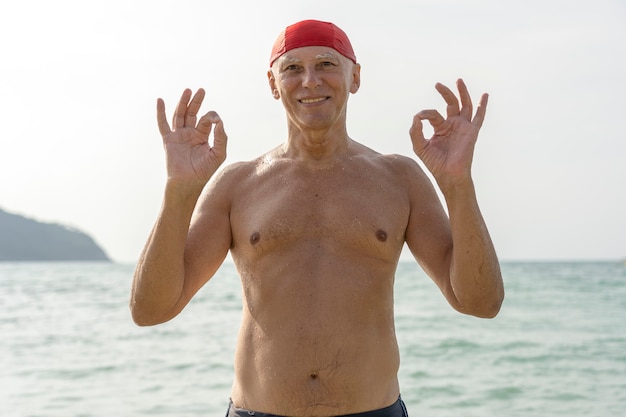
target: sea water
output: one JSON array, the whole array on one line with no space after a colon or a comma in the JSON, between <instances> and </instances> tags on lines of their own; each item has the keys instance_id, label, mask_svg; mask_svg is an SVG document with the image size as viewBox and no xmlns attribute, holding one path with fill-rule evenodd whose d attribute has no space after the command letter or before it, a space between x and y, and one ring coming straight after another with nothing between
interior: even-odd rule
<instances>
[{"instance_id":1,"label":"sea water","mask_svg":"<svg viewBox=\"0 0 626 417\"><path fill-rule=\"evenodd\" d=\"M187 417L224 416L233 377L233 356L241 309L240 284L234 267L226 263L177 318L160 326L141 328L131 322L128 305L133 265L99 263L1 263L0 268L0 417L160 416ZM401 353L400 385L411 417L534 416L602 417L626 415L626 266L622 261L590 263L502 263L507 296L499 316L490 320L467 317L453 310L426 275L413 262L400 262L395 283L396 326Z\"/></svg>"}]
</instances>

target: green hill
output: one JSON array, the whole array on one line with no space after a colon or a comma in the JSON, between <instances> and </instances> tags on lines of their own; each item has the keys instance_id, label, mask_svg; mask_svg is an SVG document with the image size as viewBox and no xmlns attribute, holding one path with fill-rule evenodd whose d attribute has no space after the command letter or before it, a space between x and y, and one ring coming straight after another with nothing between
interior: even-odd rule
<instances>
[{"instance_id":1,"label":"green hill","mask_svg":"<svg viewBox=\"0 0 626 417\"><path fill-rule=\"evenodd\" d=\"M81 231L58 224L39 222L19 215L8 213L0 208L0 261L110 261L103 249L99 247L91 237Z\"/></svg>"}]
</instances>

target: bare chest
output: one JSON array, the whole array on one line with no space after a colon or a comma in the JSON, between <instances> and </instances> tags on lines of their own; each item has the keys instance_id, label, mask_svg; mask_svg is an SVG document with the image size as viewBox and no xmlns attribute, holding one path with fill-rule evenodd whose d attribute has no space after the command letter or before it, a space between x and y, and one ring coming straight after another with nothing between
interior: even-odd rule
<instances>
[{"instance_id":1,"label":"bare chest","mask_svg":"<svg viewBox=\"0 0 626 417\"><path fill-rule=\"evenodd\" d=\"M294 248L304 245L323 246L363 252L364 255L391 256L402 247L409 211L408 199L402 185L396 183L388 176L362 170L344 170L318 173L314 175L298 175L291 172L282 172L261 177L247 185L233 204L231 215L234 247L260 253L280 249Z\"/></svg>"}]
</instances>

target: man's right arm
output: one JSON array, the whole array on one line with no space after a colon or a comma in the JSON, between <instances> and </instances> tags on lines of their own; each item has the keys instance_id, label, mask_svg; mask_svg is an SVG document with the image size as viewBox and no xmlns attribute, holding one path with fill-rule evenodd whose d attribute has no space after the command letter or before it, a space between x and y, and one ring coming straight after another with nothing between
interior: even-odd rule
<instances>
[{"instance_id":1,"label":"man's right arm","mask_svg":"<svg viewBox=\"0 0 626 417\"><path fill-rule=\"evenodd\" d=\"M201 287L213 276L227 255L231 240L230 225L227 206L218 196L207 193L205 201L193 216L196 199L191 196L181 196L180 191L170 185L166 186L164 201L160 213L141 255L135 271L131 297L131 310L134 321L140 325L153 325L165 322L179 314Z\"/></svg>"},{"instance_id":2,"label":"man's right arm","mask_svg":"<svg viewBox=\"0 0 626 417\"><path fill-rule=\"evenodd\" d=\"M222 263L229 248L231 235L227 208L223 198L208 196L198 216L192 222L192 217L200 194L206 184L225 159L227 138L220 118L213 112L209 112L196 123L196 115L204 97L204 91L200 89L192 99L190 90L185 90L175 112L171 129L165 118L165 109L163 101L159 100L157 106L157 118L166 153L168 179L166 184L163 202L159 215L138 262L133 281L130 304L133 320L140 325L152 325L164 322L176 316ZM193 230L209 226L211 236L201 236ZM208 139L214 125L214 147L209 146ZM202 225L203 221L211 224Z\"/></svg>"},{"instance_id":3,"label":"man's right arm","mask_svg":"<svg viewBox=\"0 0 626 417\"><path fill-rule=\"evenodd\" d=\"M140 325L151 325L164 322L174 317L178 313L176 308L183 292L185 279L184 252L190 222L197 198L190 197L181 198L179 190L172 186L166 186L163 204L155 224L145 245L135 270L130 304L133 320Z\"/></svg>"}]
</instances>

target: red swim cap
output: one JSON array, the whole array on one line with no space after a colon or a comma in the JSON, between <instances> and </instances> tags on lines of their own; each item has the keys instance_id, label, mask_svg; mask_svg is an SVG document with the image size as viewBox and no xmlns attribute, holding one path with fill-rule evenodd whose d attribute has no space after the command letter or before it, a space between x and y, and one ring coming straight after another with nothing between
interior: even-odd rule
<instances>
[{"instance_id":1,"label":"red swim cap","mask_svg":"<svg viewBox=\"0 0 626 417\"><path fill-rule=\"evenodd\" d=\"M356 57L350 42L346 34L338 27L332 23L314 20L304 20L288 26L279 36L274 43L270 60L270 66L281 56L285 53L293 49L308 46L324 46L332 48L351 60L356 64Z\"/></svg>"}]
</instances>

